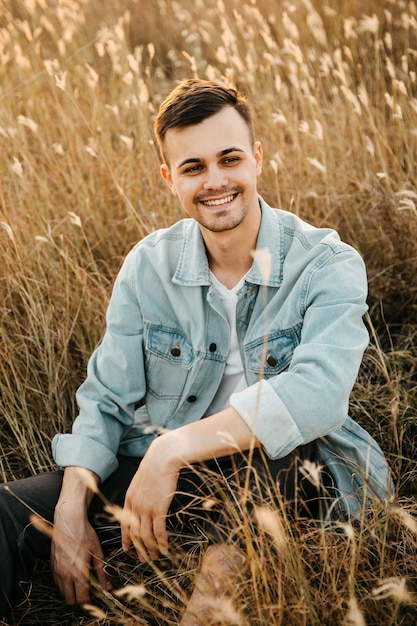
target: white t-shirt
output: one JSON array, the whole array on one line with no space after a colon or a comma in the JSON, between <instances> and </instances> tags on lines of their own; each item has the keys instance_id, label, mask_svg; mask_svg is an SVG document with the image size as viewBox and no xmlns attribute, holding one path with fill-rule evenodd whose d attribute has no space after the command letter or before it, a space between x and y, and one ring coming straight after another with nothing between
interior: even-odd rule
<instances>
[{"instance_id":1,"label":"white t-shirt","mask_svg":"<svg viewBox=\"0 0 417 626\"><path fill-rule=\"evenodd\" d=\"M210 275L213 287L216 291L223 305L229 324L231 332L230 337L230 348L226 363L224 374L221 382L214 398L205 414L206 416L214 414L228 407L231 394L242 390L247 387L238 342L236 327L236 314L237 294L244 282L245 276L230 290L218 280L214 274L210 271Z\"/></svg>"}]
</instances>

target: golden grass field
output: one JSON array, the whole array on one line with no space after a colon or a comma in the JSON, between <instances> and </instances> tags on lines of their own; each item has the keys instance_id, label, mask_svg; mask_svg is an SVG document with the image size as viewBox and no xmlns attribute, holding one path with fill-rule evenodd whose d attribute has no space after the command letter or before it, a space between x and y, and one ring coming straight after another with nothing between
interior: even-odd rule
<instances>
[{"instance_id":1,"label":"golden grass field","mask_svg":"<svg viewBox=\"0 0 417 626\"><path fill-rule=\"evenodd\" d=\"M316 225L332 226L364 255L369 275L369 325L371 340L352 398L352 415L374 435L386 453L396 481L396 503L387 510L381 505L357 526L347 524L336 533L290 524L289 519L265 516L259 537L252 538L250 571L219 605L219 624L303 626L411 626L417 623L417 425L417 198L415 161L417 152L417 6L413 0L0 0L0 476L5 481L52 467L49 440L57 430L69 429L76 412L74 393L84 377L87 359L103 332L105 311L112 284L125 253L146 233L175 222L182 214L159 177L159 159L152 135L152 121L162 99L179 80L195 76L226 81L244 89L254 104L257 138L263 142L265 166L259 190L270 204L291 210ZM97 590L94 609L78 614L61 604L45 567L39 566L30 602L11 618L12 624L175 624L190 583L184 570L198 560L199 547L191 541L191 555L178 550L178 559L146 568L114 554L108 565L123 592L118 596L104 596Z\"/></svg>"}]
</instances>

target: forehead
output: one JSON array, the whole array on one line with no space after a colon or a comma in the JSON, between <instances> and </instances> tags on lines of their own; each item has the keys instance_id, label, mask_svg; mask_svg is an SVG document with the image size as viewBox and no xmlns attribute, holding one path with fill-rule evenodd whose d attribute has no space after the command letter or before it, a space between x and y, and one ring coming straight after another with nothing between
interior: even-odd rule
<instances>
[{"instance_id":1,"label":"forehead","mask_svg":"<svg viewBox=\"0 0 417 626\"><path fill-rule=\"evenodd\" d=\"M197 124L167 130L164 141L164 149L167 160L173 167L185 159L194 159L204 160L231 148L235 147L245 151L252 152L252 147L250 129L240 114L233 107L225 107L221 111Z\"/></svg>"}]
</instances>

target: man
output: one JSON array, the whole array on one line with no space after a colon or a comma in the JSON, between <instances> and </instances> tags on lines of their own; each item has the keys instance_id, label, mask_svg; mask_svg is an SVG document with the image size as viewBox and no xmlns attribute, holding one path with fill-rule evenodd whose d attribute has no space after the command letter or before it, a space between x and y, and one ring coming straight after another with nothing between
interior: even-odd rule
<instances>
[{"instance_id":1,"label":"man","mask_svg":"<svg viewBox=\"0 0 417 626\"><path fill-rule=\"evenodd\" d=\"M348 401L368 338L362 319L366 309L367 284L363 262L357 253L329 229L316 229L287 212L270 208L256 191L262 167L262 145L255 140L249 104L241 94L211 81L193 80L182 82L161 105L154 127L163 162L161 175L190 218L145 237L128 255L116 281L108 309L106 334L89 362L87 379L76 394L80 410L71 434L56 435L52 452L60 470L7 485L0 492L1 533L0 568L3 573L2 610L17 599L18 581L28 579L34 558L50 556L55 580L69 605L89 602L88 575L92 569L103 588L112 588L103 567L101 499L93 495L98 489L113 502L124 505L121 521L121 546L128 551L133 544L142 563L169 552L168 531L196 527L205 510L204 499L217 497L201 475L206 465L233 494L207 513L210 545L203 560L202 577L180 622L184 626L200 623L197 615L207 615L214 574L205 575L214 559L226 571L242 558L225 510L239 499L235 491L248 485L254 504L281 500L296 515L332 518L359 514L373 497L388 498L392 488L386 461L373 439L348 417ZM55 524L51 543L28 523L31 510ZM305 471L313 463L321 470L319 485Z\"/></svg>"}]
</instances>

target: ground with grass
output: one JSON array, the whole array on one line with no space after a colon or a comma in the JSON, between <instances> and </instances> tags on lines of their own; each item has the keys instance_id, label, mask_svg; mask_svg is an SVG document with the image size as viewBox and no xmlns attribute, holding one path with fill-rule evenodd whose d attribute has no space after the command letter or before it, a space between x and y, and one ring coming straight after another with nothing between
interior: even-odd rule
<instances>
[{"instance_id":1,"label":"ground with grass","mask_svg":"<svg viewBox=\"0 0 417 626\"><path fill-rule=\"evenodd\" d=\"M331 226L362 253L368 267L370 343L351 400L351 414L375 436L387 455L396 483L396 504L387 510L378 504L368 519L330 531L291 523L276 511L267 512L261 532L247 544L251 566L236 589L220 605L223 623L262 625L410 625L417 622L417 512L416 497L417 327L417 199L415 166L417 142L417 11L415 3L402 0L229 0L193 0L144 2L140 0L2 0L0 16L0 167L0 479L9 480L53 467L49 442L56 430L68 430L76 413L74 392L84 378L87 359L103 332L105 310L112 284L125 254L140 237L181 217L180 209L159 181L159 160L152 134L152 121L162 99L179 80L195 76L224 80L245 90L254 103L257 137L263 141L265 162L260 191L270 204L290 210L318 226ZM75 614L61 604L46 567L38 566L30 603L16 612L14 624L127 624L142 623L173 625L192 585L192 574L202 545L190 537L190 545L178 548L175 559L147 568L112 554L107 567L127 595L97 597L89 615Z\"/></svg>"}]
</instances>

